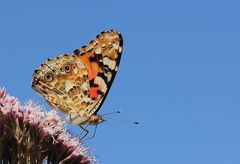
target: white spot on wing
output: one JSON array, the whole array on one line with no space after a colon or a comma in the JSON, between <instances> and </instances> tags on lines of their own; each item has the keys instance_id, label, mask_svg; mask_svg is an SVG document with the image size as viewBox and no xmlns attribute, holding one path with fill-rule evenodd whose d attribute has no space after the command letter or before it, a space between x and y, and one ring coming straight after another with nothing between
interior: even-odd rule
<instances>
[{"instance_id":1,"label":"white spot on wing","mask_svg":"<svg viewBox=\"0 0 240 164\"><path fill-rule=\"evenodd\" d=\"M106 92L107 88L107 86L105 82L102 78L97 76L95 80L95 83L100 85L101 86L101 90L104 92Z\"/></svg>"},{"instance_id":2,"label":"white spot on wing","mask_svg":"<svg viewBox=\"0 0 240 164\"><path fill-rule=\"evenodd\" d=\"M107 78L109 82L110 82L110 81L112 77L112 73L110 72L107 73Z\"/></svg>"},{"instance_id":3,"label":"white spot on wing","mask_svg":"<svg viewBox=\"0 0 240 164\"><path fill-rule=\"evenodd\" d=\"M122 51L122 47L118 47L120 48L118 50L120 54Z\"/></svg>"},{"instance_id":4,"label":"white spot on wing","mask_svg":"<svg viewBox=\"0 0 240 164\"><path fill-rule=\"evenodd\" d=\"M116 62L115 61L110 59L111 58L105 57L103 59L103 63L108 66L111 70L114 70L116 66Z\"/></svg>"},{"instance_id":5,"label":"white spot on wing","mask_svg":"<svg viewBox=\"0 0 240 164\"><path fill-rule=\"evenodd\" d=\"M102 50L99 46L95 51L96 54L101 54L102 52Z\"/></svg>"},{"instance_id":6,"label":"white spot on wing","mask_svg":"<svg viewBox=\"0 0 240 164\"><path fill-rule=\"evenodd\" d=\"M115 43L114 42L113 47L114 49L118 49L119 47L119 45Z\"/></svg>"}]
</instances>

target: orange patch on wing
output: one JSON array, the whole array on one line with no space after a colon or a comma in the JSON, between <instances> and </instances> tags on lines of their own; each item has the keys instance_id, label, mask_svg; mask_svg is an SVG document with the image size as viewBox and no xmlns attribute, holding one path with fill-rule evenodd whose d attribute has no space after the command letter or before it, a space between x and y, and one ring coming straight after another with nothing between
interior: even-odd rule
<instances>
[{"instance_id":1,"label":"orange patch on wing","mask_svg":"<svg viewBox=\"0 0 240 164\"><path fill-rule=\"evenodd\" d=\"M92 77L88 79L90 80L96 77L100 70L98 63L94 62L92 62L91 65L92 73Z\"/></svg>"},{"instance_id":2,"label":"orange patch on wing","mask_svg":"<svg viewBox=\"0 0 240 164\"><path fill-rule=\"evenodd\" d=\"M88 79L90 80L94 79L101 70L97 62L90 62L89 58L92 56L92 53L88 53L90 54L87 54L83 56L80 57L83 61L85 65L88 72Z\"/></svg>"},{"instance_id":3,"label":"orange patch on wing","mask_svg":"<svg viewBox=\"0 0 240 164\"><path fill-rule=\"evenodd\" d=\"M90 94L91 98L96 100L96 98L97 100L99 95L98 92L97 94L98 90L102 89L99 87L93 87L91 88L90 89Z\"/></svg>"}]
</instances>

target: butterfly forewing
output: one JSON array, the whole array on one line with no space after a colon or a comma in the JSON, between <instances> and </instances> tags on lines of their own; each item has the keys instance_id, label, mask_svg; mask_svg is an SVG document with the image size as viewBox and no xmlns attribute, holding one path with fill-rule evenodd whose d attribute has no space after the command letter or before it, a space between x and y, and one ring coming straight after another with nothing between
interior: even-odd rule
<instances>
[{"instance_id":1,"label":"butterfly forewing","mask_svg":"<svg viewBox=\"0 0 240 164\"><path fill-rule=\"evenodd\" d=\"M98 100L98 103L91 109L91 113L96 113L100 108L110 88L115 76L118 69L122 51L122 43L123 43L121 35L115 31L110 31L106 32L103 32L99 35L87 46L79 50L80 57L84 62L88 71L88 75L90 87L90 95L92 99Z\"/></svg>"}]
</instances>

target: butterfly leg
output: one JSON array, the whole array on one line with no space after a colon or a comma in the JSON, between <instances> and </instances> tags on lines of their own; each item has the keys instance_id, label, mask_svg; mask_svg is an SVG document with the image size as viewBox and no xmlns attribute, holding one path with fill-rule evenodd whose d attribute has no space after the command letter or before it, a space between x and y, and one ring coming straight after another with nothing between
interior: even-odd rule
<instances>
[{"instance_id":1,"label":"butterfly leg","mask_svg":"<svg viewBox=\"0 0 240 164\"><path fill-rule=\"evenodd\" d=\"M95 127L94 132L92 136L83 140L84 141L94 138L96 134L97 129L97 125L95 125Z\"/></svg>"},{"instance_id":2,"label":"butterfly leg","mask_svg":"<svg viewBox=\"0 0 240 164\"><path fill-rule=\"evenodd\" d=\"M86 137L89 132L87 129L87 128L89 124L88 124L84 127L81 125L78 126L82 129L82 133L81 131L80 136L85 132L85 134L79 139L81 140Z\"/></svg>"}]
</instances>

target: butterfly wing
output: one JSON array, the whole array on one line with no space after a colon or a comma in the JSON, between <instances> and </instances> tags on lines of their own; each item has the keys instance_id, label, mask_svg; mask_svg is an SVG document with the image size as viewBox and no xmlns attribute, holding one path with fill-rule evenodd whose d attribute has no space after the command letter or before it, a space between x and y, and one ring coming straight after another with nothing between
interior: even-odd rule
<instances>
[{"instance_id":1,"label":"butterfly wing","mask_svg":"<svg viewBox=\"0 0 240 164\"><path fill-rule=\"evenodd\" d=\"M97 36L95 40L91 41L88 46L85 46L80 49L74 50L74 54L78 55L83 60L85 65L88 72L88 77L90 88L90 95L91 99L96 101L97 103L90 107L89 114L96 114L102 105L110 89L119 66L123 45L123 40L121 34L114 30L109 31L103 32Z\"/></svg>"},{"instance_id":2,"label":"butterfly wing","mask_svg":"<svg viewBox=\"0 0 240 164\"><path fill-rule=\"evenodd\" d=\"M88 120L89 116L97 113L105 99L118 69L122 51L122 36L116 31L113 30L109 31L103 32L97 36L95 40L91 41L88 45L76 50L71 54L61 55L55 58L46 60L33 74L32 87L35 90L43 96L49 104L52 107L63 112L69 116L69 120L74 124L81 124Z\"/></svg>"}]
</instances>

